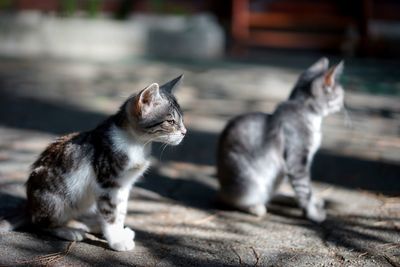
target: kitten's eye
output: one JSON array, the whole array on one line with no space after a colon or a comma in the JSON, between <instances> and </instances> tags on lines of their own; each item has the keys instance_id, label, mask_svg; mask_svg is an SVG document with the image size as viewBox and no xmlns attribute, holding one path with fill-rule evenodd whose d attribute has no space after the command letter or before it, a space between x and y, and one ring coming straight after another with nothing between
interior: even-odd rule
<instances>
[{"instance_id":1,"label":"kitten's eye","mask_svg":"<svg viewBox=\"0 0 400 267\"><path fill-rule=\"evenodd\" d=\"M175 122L174 120L167 120L168 123L172 125L176 123Z\"/></svg>"}]
</instances>

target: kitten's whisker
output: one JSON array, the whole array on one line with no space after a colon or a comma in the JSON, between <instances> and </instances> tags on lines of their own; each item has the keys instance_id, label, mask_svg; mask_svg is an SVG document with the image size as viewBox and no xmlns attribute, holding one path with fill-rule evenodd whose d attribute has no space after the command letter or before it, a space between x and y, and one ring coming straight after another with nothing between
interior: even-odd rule
<instances>
[{"instance_id":1,"label":"kitten's whisker","mask_svg":"<svg viewBox=\"0 0 400 267\"><path fill-rule=\"evenodd\" d=\"M144 145L145 146L155 140L157 137L153 137L155 138L152 138L145 142Z\"/></svg>"},{"instance_id":2,"label":"kitten's whisker","mask_svg":"<svg viewBox=\"0 0 400 267\"><path fill-rule=\"evenodd\" d=\"M162 137L161 138L165 136L165 135L161 136L156 136L151 138L144 143L144 146L147 145L147 144L152 142L158 138ZM143 133L142 135L139 135L139 139L140 139L147 135L147 133Z\"/></svg>"},{"instance_id":3,"label":"kitten's whisker","mask_svg":"<svg viewBox=\"0 0 400 267\"><path fill-rule=\"evenodd\" d=\"M162 136L157 136L150 139L146 142L145 142L144 146L151 142L152 142L158 138L162 138L166 136L164 135Z\"/></svg>"},{"instance_id":4,"label":"kitten's whisker","mask_svg":"<svg viewBox=\"0 0 400 267\"><path fill-rule=\"evenodd\" d=\"M161 153L160 154L160 161L162 158L163 154L165 150L168 145L168 143L164 143L166 144L163 144Z\"/></svg>"},{"instance_id":5,"label":"kitten's whisker","mask_svg":"<svg viewBox=\"0 0 400 267\"><path fill-rule=\"evenodd\" d=\"M168 137L167 138L170 136L166 135L160 135L162 136L157 136L150 139L144 143L144 146L151 142L152 142L157 139L160 138Z\"/></svg>"},{"instance_id":6,"label":"kitten's whisker","mask_svg":"<svg viewBox=\"0 0 400 267\"><path fill-rule=\"evenodd\" d=\"M347 108L345 104L343 106L344 123L345 127L347 127L351 129L353 128L353 125L352 120L349 113Z\"/></svg>"}]
</instances>

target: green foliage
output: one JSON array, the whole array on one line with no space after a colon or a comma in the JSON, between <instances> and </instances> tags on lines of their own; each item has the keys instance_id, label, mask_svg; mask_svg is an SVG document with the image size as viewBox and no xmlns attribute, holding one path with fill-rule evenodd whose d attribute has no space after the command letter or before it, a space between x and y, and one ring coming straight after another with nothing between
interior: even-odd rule
<instances>
[{"instance_id":1,"label":"green foliage","mask_svg":"<svg viewBox=\"0 0 400 267\"><path fill-rule=\"evenodd\" d=\"M89 0L85 1L71 0L61 0L60 5L61 3L61 15L66 16L73 16L78 10L82 10L86 12L87 13L89 17L96 17L99 13L101 9L102 0Z\"/></svg>"},{"instance_id":2,"label":"green foliage","mask_svg":"<svg viewBox=\"0 0 400 267\"><path fill-rule=\"evenodd\" d=\"M88 3L87 10L89 17L96 17L98 14L100 10L101 6L101 0L89 0Z\"/></svg>"},{"instance_id":3,"label":"green foliage","mask_svg":"<svg viewBox=\"0 0 400 267\"><path fill-rule=\"evenodd\" d=\"M156 13L165 13L179 15L187 14L189 13L187 9L184 5L183 7L182 4L170 2L163 0L150 0L149 6L150 6L151 11L155 12Z\"/></svg>"},{"instance_id":4,"label":"green foliage","mask_svg":"<svg viewBox=\"0 0 400 267\"><path fill-rule=\"evenodd\" d=\"M77 9L77 0L62 0L60 4L61 4L61 14L65 16L70 16L74 15Z\"/></svg>"},{"instance_id":5,"label":"green foliage","mask_svg":"<svg viewBox=\"0 0 400 267\"><path fill-rule=\"evenodd\" d=\"M0 9L7 9L12 7L13 1L14 0L0 0Z\"/></svg>"},{"instance_id":6,"label":"green foliage","mask_svg":"<svg viewBox=\"0 0 400 267\"><path fill-rule=\"evenodd\" d=\"M59 0L60 9L59 11L59 15L67 17L74 16L78 11L82 11L89 17L93 18L98 16L101 11L102 5L104 0ZM176 3L165 0L148 0L147 3L150 11L159 14L169 14L182 15L190 13L187 6L181 3ZM115 19L126 19L131 13L132 8L134 5L135 0L118 0L119 5L114 15ZM0 0L0 9L11 9L15 8L16 0Z\"/></svg>"}]
</instances>

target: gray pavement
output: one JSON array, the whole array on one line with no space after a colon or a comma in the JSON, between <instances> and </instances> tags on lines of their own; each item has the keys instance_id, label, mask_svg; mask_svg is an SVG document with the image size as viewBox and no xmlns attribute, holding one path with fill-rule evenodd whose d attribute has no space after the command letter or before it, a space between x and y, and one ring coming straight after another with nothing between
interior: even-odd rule
<instances>
[{"instance_id":1,"label":"gray pavement","mask_svg":"<svg viewBox=\"0 0 400 267\"><path fill-rule=\"evenodd\" d=\"M324 125L324 137L322 149L317 156L313 169L316 191L327 201L328 219L323 225L315 225L303 219L293 200L291 188L285 183L279 195L268 208L269 212L265 218L260 219L234 211L217 209L214 202L217 185L214 174L214 152L219 131L230 117L246 111L272 111L276 104L286 97L301 68L310 63L262 65L222 62L208 65L140 60L121 63L97 64L89 62L2 59L0 63L0 215L6 214L24 200L24 188L29 166L38 154L55 136L68 132L91 128L116 109L126 96L152 82L164 82L180 73L185 72L185 83L176 94L185 111L185 120L190 132L182 145L161 150L159 146L154 147L153 169L133 188L126 224L136 231L136 247L134 251L120 253L110 250L102 238L93 236L87 241L75 243L62 241L28 229L20 231L0 234L0 266L400 266L400 185L398 181L400 170L400 96L374 96L358 91L364 86L371 86L371 75L381 76L387 86L399 89L399 84L391 81L391 75L400 68L391 67L389 72L373 64L350 64L348 74L344 81L348 89L347 100L353 123L353 128L345 128L341 113L329 118Z\"/></svg>"}]
</instances>

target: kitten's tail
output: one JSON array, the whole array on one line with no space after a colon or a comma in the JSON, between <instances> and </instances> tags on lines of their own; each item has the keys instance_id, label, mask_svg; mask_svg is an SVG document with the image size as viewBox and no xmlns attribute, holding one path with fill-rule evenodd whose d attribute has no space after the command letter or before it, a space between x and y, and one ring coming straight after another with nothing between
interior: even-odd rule
<instances>
[{"instance_id":1,"label":"kitten's tail","mask_svg":"<svg viewBox=\"0 0 400 267\"><path fill-rule=\"evenodd\" d=\"M9 232L27 225L30 224L30 220L28 214L27 209L25 204L22 204L16 208L5 216L1 217L0 218L0 233L3 232Z\"/></svg>"}]
</instances>

